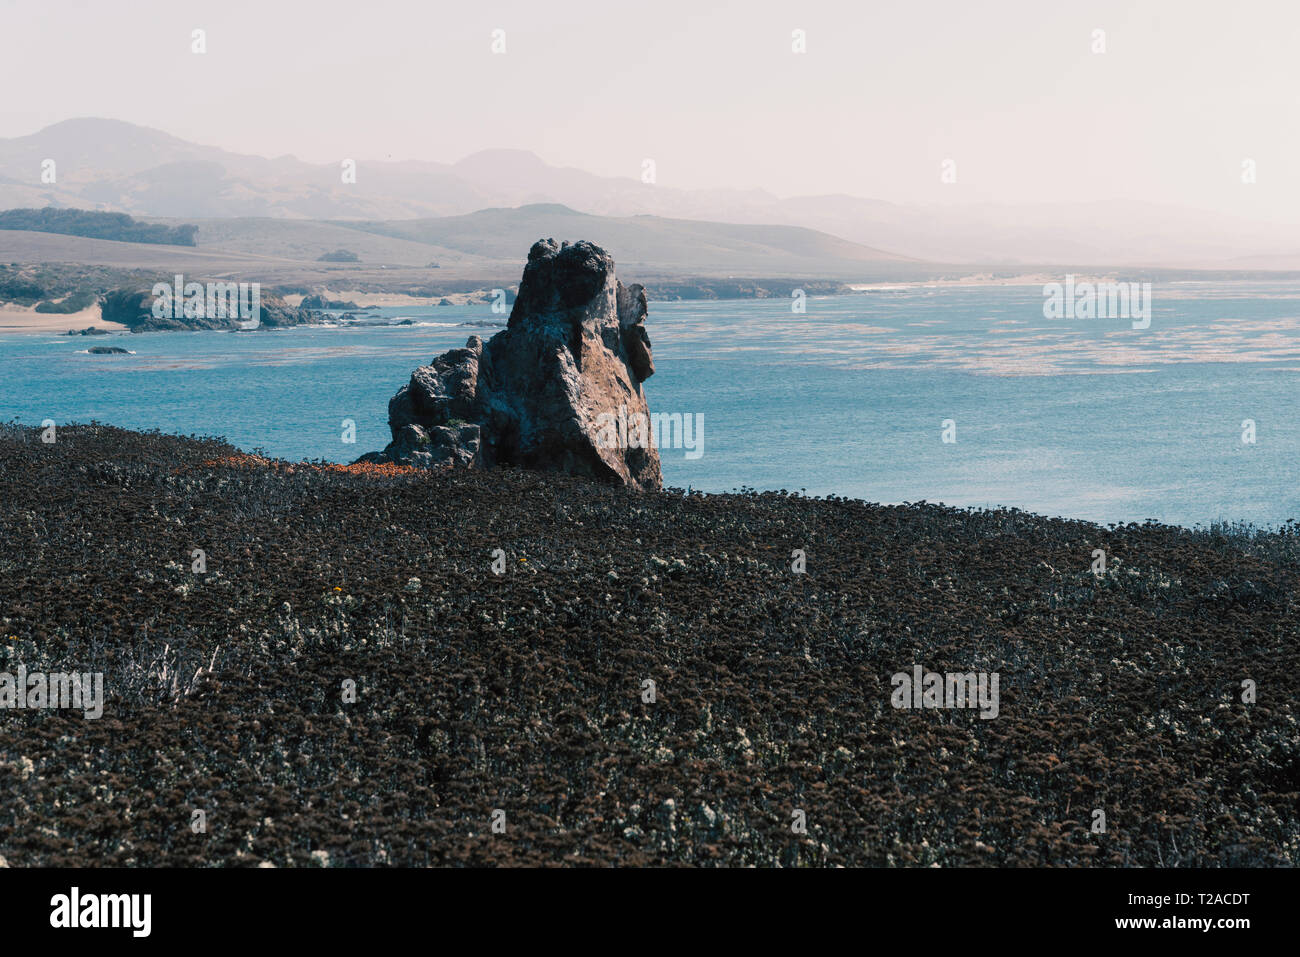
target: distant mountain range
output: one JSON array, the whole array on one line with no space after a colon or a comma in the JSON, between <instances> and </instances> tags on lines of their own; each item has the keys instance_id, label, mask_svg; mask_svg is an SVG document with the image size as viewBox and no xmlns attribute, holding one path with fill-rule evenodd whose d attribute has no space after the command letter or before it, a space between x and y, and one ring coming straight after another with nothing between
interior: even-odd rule
<instances>
[{"instance_id":1,"label":"distant mountain range","mask_svg":"<svg viewBox=\"0 0 1300 957\"><path fill-rule=\"evenodd\" d=\"M527 151L493 150L476 153L454 164L373 161L358 156L356 183L342 183L339 164L310 164L290 156L263 158L195 144L153 129L109 119L74 119L55 124L29 136L0 140L0 208L63 206L109 210L189 221L252 217L291 220L361 221L347 226L396 239L444 245L459 224L452 218L487 210L468 254L495 259L518 239L507 231L492 232L492 218L505 216L498 208L533 206L618 218L621 229L635 229L626 219L645 215L663 218L656 229L665 244L687 233L705 244L717 237L733 252L775 241L771 226L802 227L779 237L812 255L828 254L848 262L926 260L933 262L1007 264L1089 263L1292 269L1300 267L1300 226L1282 227L1183 208L1126 202L1009 206L918 206L841 195L782 198L760 190L680 190L549 165ZM56 183L41 183L42 161L56 162ZM688 226L684 221L707 221L712 225ZM694 246L681 252L694 262Z\"/></svg>"}]
</instances>

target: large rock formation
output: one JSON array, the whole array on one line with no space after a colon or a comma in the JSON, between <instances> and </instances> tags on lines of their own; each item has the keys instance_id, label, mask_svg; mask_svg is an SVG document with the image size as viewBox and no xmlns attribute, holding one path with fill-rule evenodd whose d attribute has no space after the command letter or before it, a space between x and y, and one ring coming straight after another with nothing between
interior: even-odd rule
<instances>
[{"instance_id":1,"label":"large rock formation","mask_svg":"<svg viewBox=\"0 0 1300 957\"><path fill-rule=\"evenodd\" d=\"M220 311L209 306L207 289L219 285L223 291L236 283L204 283L203 304L187 307L185 298L167 299L162 309L156 309L159 299L150 288L121 288L108 291L98 299L103 320L127 325L132 333L173 330L237 329L249 324L231 310ZM282 297L259 288L256 328L277 328L315 323L319 319L312 311L288 305ZM213 296L227 297L227 292L219 292L214 289Z\"/></svg>"},{"instance_id":2,"label":"large rock formation","mask_svg":"<svg viewBox=\"0 0 1300 957\"><path fill-rule=\"evenodd\" d=\"M586 241L560 245L549 239L537 242L531 249L507 328L485 342L472 335L464 348L450 350L419 369L389 403L390 445L360 460L424 466L457 465L480 467L507 465L585 475L641 488L662 488L659 455L652 443L649 412L641 385L654 371L650 342L643 323L647 309L643 287L619 283L610 254Z\"/></svg>"}]
</instances>

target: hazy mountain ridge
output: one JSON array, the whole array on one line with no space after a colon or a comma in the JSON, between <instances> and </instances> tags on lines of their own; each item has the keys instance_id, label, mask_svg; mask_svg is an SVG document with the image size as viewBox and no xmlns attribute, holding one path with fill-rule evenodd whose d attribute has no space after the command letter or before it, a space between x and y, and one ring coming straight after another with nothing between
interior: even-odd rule
<instances>
[{"instance_id":1,"label":"hazy mountain ridge","mask_svg":"<svg viewBox=\"0 0 1300 957\"><path fill-rule=\"evenodd\" d=\"M356 183L343 184L338 164L312 164L287 155L269 159L191 143L163 132L116 120L74 118L27 136L0 140L0 207L81 206L155 217L217 219L237 217L380 221L462 216L495 207L559 204L583 213L622 218L644 215L754 226L798 226L872 248L885 257L939 262L1149 264L1294 268L1300 265L1300 226L1276 226L1188 208L1124 201L1027 205L919 206L841 195L779 197L761 190L685 190L550 165L524 150L484 150L451 164L418 161L384 162L358 157ZM41 184L41 162L48 158L57 161L57 183Z\"/></svg>"}]
</instances>

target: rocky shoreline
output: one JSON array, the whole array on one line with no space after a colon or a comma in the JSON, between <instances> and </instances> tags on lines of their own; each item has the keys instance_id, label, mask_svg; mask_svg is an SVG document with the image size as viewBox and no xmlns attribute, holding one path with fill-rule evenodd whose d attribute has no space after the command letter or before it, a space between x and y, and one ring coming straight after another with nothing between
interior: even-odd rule
<instances>
[{"instance_id":1,"label":"rocky shoreline","mask_svg":"<svg viewBox=\"0 0 1300 957\"><path fill-rule=\"evenodd\" d=\"M166 314L160 318L155 309L157 299L149 289L124 288L111 291L99 298L102 320L122 324L133 333L165 331L190 331L208 329L236 330L241 328L241 318L237 309L214 311L211 292L207 302L199 306L193 315L184 312L185 304L178 299L174 305L168 300ZM321 313L287 304L281 295L259 291L257 308L248 312L248 316L256 315L257 323L252 328L283 328L301 325L318 324L324 320ZM238 284L229 282L229 286L238 288Z\"/></svg>"},{"instance_id":2,"label":"rocky shoreline","mask_svg":"<svg viewBox=\"0 0 1300 957\"><path fill-rule=\"evenodd\" d=\"M776 493L715 495L636 490L563 475L518 471L292 464L249 457L220 442L88 426L60 427L49 445L38 428L0 427L0 669L102 671L107 699L101 720L62 711L8 711L0 723L0 856L11 865L337 866L534 864L1224 866L1300 864L1300 751L1296 707L1300 652L1297 537L1293 531L1241 538L1151 525L1108 528L1008 511L961 511L928 504L894 507ZM894 707L890 676L913 668L1000 673L999 714ZM1102 575L1091 568L1097 548L1109 559Z\"/></svg>"},{"instance_id":3,"label":"rocky shoreline","mask_svg":"<svg viewBox=\"0 0 1300 957\"><path fill-rule=\"evenodd\" d=\"M157 281L172 283L175 273L62 263L0 263L0 307L29 310L53 316L66 315L74 322L85 319L87 309L98 309L97 319L133 332L239 328L239 323L225 318L189 317L155 318L150 290ZM357 304L356 299L383 296L400 305L488 305L496 301L495 290L503 290L506 305L513 304L519 286L517 277L476 276L445 280L435 283L400 280L384 283L352 278L341 280L342 299L322 285L275 282L262 284L262 303L266 315L265 328L335 322L339 311L354 316L377 306ZM653 276L642 283L651 301L788 298L797 287L810 296L850 294L853 289L843 282L802 278L776 278L762 279ZM58 328L60 334L82 330L75 325ZM207 284L208 279L201 275L186 278Z\"/></svg>"}]
</instances>

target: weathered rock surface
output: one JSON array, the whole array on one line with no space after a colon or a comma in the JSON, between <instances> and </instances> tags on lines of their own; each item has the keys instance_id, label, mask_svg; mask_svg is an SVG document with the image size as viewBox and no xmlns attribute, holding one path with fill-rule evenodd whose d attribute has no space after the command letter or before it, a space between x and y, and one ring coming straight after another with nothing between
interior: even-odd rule
<instances>
[{"instance_id":1,"label":"weathered rock surface","mask_svg":"<svg viewBox=\"0 0 1300 957\"><path fill-rule=\"evenodd\" d=\"M131 332L142 332L174 330L223 329L239 329L242 321L237 317L217 314L207 315L206 302L199 315L186 315L183 303L169 310L171 317L156 317L153 311L155 297L150 289L138 288L122 288L109 291L99 298L102 319L128 326ZM319 319L309 310L289 306L281 296L265 291L260 291L259 328L277 328L315 323Z\"/></svg>"},{"instance_id":2,"label":"weathered rock surface","mask_svg":"<svg viewBox=\"0 0 1300 957\"><path fill-rule=\"evenodd\" d=\"M486 341L472 335L464 348L451 350L418 369L388 405L392 442L381 452L371 453L360 460L422 466L455 465L482 467L509 465L589 476L639 488L662 488L659 455L649 440L649 412L641 385L654 371L650 342L644 326L647 307L643 287L619 283L611 255L588 241L560 245L548 238L533 245L506 329ZM614 423L645 423L644 433Z\"/></svg>"},{"instance_id":3,"label":"weathered rock surface","mask_svg":"<svg viewBox=\"0 0 1300 957\"><path fill-rule=\"evenodd\" d=\"M313 293L304 297L300 304L300 309L315 310L356 310L360 308L356 303L344 300L331 300L321 293Z\"/></svg>"}]
</instances>

